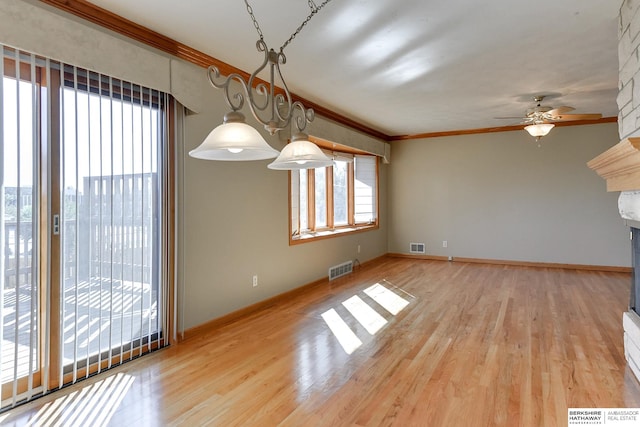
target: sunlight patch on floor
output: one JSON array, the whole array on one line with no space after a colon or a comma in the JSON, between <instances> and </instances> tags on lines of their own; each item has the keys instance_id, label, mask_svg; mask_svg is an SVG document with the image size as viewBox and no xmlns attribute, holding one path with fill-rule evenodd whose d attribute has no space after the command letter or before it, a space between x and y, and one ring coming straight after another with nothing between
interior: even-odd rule
<instances>
[{"instance_id":1,"label":"sunlight patch on floor","mask_svg":"<svg viewBox=\"0 0 640 427\"><path fill-rule=\"evenodd\" d=\"M354 295L341 303L354 318L366 329L369 334L374 335L384 327L388 322L378 311L358 295ZM352 354L356 349L362 345L362 342L336 310L332 308L321 315L322 317L347 354ZM379 306L394 316L396 315L409 305L409 301L403 298L385 286L379 283L375 284L365 289L363 293L376 302L375 306ZM385 280L382 280L397 290L398 289L392 284ZM409 293L405 295L412 297Z\"/></svg>"},{"instance_id":2,"label":"sunlight patch on floor","mask_svg":"<svg viewBox=\"0 0 640 427\"><path fill-rule=\"evenodd\" d=\"M376 283L363 291L367 295L379 304L386 310L393 315L396 315L406 307L410 302L380 284Z\"/></svg>"},{"instance_id":3,"label":"sunlight patch on floor","mask_svg":"<svg viewBox=\"0 0 640 427\"><path fill-rule=\"evenodd\" d=\"M334 309L331 309L322 314L322 317L341 345L346 353L350 354L363 344L362 342L354 333L340 316Z\"/></svg>"},{"instance_id":4,"label":"sunlight patch on floor","mask_svg":"<svg viewBox=\"0 0 640 427\"><path fill-rule=\"evenodd\" d=\"M342 303L342 304L354 317L372 336L379 331L387 322L385 318L383 317L357 295L355 295L350 298Z\"/></svg>"},{"instance_id":5,"label":"sunlight patch on floor","mask_svg":"<svg viewBox=\"0 0 640 427\"><path fill-rule=\"evenodd\" d=\"M44 405L29 421L28 426L58 425L99 426L107 426L136 378L127 374L119 373L108 377L93 384L72 392Z\"/></svg>"}]
</instances>

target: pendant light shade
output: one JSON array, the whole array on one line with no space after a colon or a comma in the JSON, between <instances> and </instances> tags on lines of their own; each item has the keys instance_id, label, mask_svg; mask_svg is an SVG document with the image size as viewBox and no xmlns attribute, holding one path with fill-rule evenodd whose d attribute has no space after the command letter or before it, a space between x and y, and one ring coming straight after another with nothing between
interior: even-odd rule
<instances>
[{"instance_id":1,"label":"pendant light shade","mask_svg":"<svg viewBox=\"0 0 640 427\"><path fill-rule=\"evenodd\" d=\"M246 124L244 115L236 111L225 114L223 123L212 130L202 143L196 148L189 152L190 157L209 160L238 161L258 160L275 158L279 153L269 145L258 131L252 127Z\"/></svg>"},{"instance_id":2,"label":"pendant light shade","mask_svg":"<svg viewBox=\"0 0 640 427\"><path fill-rule=\"evenodd\" d=\"M542 137L547 135L555 125L552 123L536 123L538 124L527 125L524 129L532 136L538 139Z\"/></svg>"},{"instance_id":3,"label":"pendant light shade","mask_svg":"<svg viewBox=\"0 0 640 427\"><path fill-rule=\"evenodd\" d=\"M294 170L326 167L333 165L333 160L325 155L318 146L309 141L307 135L303 133L298 133L292 136L291 142L284 147L280 154L273 162L268 165L268 168L276 170Z\"/></svg>"}]
</instances>

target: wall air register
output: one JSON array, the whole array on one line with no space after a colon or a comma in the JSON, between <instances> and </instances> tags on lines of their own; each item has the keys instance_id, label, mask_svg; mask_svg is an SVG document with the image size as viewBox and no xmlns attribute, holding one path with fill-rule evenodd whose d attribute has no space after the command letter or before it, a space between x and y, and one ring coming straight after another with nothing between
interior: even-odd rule
<instances>
[{"instance_id":1,"label":"wall air register","mask_svg":"<svg viewBox=\"0 0 640 427\"><path fill-rule=\"evenodd\" d=\"M421 254L425 254L426 252L426 245L423 243L410 243L410 253Z\"/></svg>"},{"instance_id":2,"label":"wall air register","mask_svg":"<svg viewBox=\"0 0 640 427\"><path fill-rule=\"evenodd\" d=\"M333 280L337 278L348 274L353 271L353 261L349 261L329 268L328 274L329 280Z\"/></svg>"}]
</instances>

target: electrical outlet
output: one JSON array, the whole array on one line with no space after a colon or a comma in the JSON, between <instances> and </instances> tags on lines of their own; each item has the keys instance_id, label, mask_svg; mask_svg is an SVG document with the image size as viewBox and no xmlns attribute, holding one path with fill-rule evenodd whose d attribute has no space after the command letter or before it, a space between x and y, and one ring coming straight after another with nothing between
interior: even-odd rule
<instances>
[{"instance_id":1,"label":"electrical outlet","mask_svg":"<svg viewBox=\"0 0 640 427\"><path fill-rule=\"evenodd\" d=\"M443 248L447 248L448 246L448 241L446 240L445 239L442 243Z\"/></svg>"},{"instance_id":2,"label":"electrical outlet","mask_svg":"<svg viewBox=\"0 0 640 427\"><path fill-rule=\"evenodd\" d=\"M258 285L258 277L257 275L253 275L253 279L252 284L253 282L253 287L257 287Z\"/></svg>"},{"instance_id":3,"label":"electrical outlet","mask_svg":"<svg viewBox=\"0 0 640 427\"><path fill-rule=\"evenodd\" d=\"M357 245L357 253L360 254L361 250L361 246L359 245Z\"/></svg>"}]
</instances>

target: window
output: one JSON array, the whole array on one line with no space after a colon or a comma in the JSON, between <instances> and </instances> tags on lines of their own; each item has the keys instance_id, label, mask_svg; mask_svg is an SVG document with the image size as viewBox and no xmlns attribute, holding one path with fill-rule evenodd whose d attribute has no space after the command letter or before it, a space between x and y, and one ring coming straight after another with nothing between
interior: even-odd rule
<instances>
[{"instance_id":1,"label":"window","mask_svg":"<svg viewBox=\"0 0 640 427\"><path fill-rule=\"evenodd\" d=\"M294 171L290 173L291 186L290 197L291 228L290 243L293 244L311 240L315 238L325 238L345 233L370 229L378 226L377 208L378 184L377 158L371 155L332 151L328 155L333 156L334 162L332 167Z\"/></svg>"}]
</instances>

